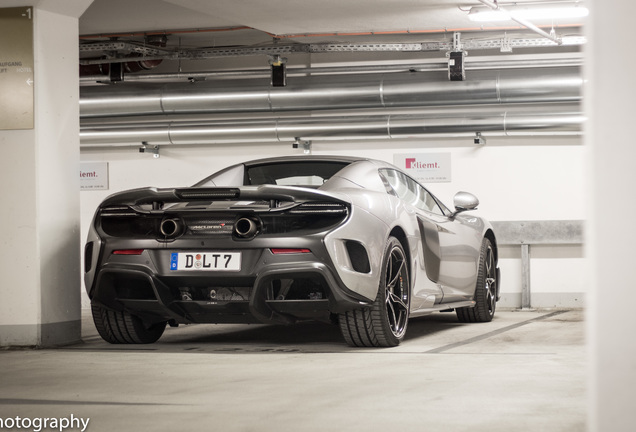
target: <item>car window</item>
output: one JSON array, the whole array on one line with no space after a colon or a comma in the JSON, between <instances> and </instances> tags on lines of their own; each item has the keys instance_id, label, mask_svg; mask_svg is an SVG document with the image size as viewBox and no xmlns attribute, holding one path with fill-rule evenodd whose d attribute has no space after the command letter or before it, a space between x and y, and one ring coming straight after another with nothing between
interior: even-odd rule
<instances>
[{"instance_id":1,"label":"car window","mask_svg":"<svg viewBox=\"0 0 636 432\"><path fill-rule=\"evenodd\" d=\"M391 169L383 169L379 171L384 182L387 183L397 196L415 207L421 210L441 215L445 214L435 199L425 188L402 172Z\"/></svg>"},{"instance_id":2,"label":"car window","mask_svg":"<svg viewBox=\"0 0 636 432\"><path fill-rule=\"evenodd\" d=\"M316 187L320 186L349 163L340 162L283 162L252 166L246 168L244 185L256 185L267 184L284 185Z\"/></svg>"}]
</instances>

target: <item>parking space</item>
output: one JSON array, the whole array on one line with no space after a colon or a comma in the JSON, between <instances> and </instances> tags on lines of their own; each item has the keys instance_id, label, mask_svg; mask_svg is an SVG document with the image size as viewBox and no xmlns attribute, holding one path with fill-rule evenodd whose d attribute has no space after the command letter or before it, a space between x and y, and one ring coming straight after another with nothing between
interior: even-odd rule
<instances>
[{"instance_id":1,"label":"parking space","mask_svg":"<svg viewBox=\"0 0 636 432\"><path fill-rule=\"evenodd\" d=\"M453 313L439 314L411 320L406 340L398 347L387 349L356 349L345 346L337 326L317 323L304 323L293 326L237 325L204 325L169 328L157 344L139 346L109 345L99 338L87 313L83 318L83 344L56 349L0 351L0 417L90 417L89 431L186 430L237 431L321 431L333 429L351 431L401 430L496 431L585 431L586 373L583 311L499 311L491 324L460 324Z\"/></svg>"}]
</instances>

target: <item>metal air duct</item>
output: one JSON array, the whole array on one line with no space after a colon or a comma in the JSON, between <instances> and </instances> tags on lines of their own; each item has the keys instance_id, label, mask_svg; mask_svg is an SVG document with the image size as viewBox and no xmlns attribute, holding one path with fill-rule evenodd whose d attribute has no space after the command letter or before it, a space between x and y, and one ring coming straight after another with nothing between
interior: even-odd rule
<instances>
[{"instance_id":1,"label":"metal air duct","mask_svg":"<svg viewBox=\"0 0 636 432\"><path fill-rule=\"evenodd\" d=\"M568 102L579 101L581 97L582 78L578 67L522 70L484 70L471 72L469 80L452 83L444 72L409 72L403 73L296 77L289 80L287 87L273 87L264 79L161 84L143 83L81 87L80 114L82 119L151 115L179 114L276 112L310 110L442 106L477 104L502 104Z\"/></svg>"},{"instance_id":2,"label":"metal air duct","mask_svg":"<svg viewBox=\"0 0 636 432\"><path fill-rule=\"evenodd\" d=\"M279 118L255 120L241 120L193 123L186 124L178 123L157 124L147 127L120 124L83 127L80 133L82 147L86 147L147 142L154 145L223 144L258 142L266 143L277 142L291 142L298 138L313 140L384 139L424 137L436 135L443 136L470 136L478 132L490 135L534 135L545 134L547 130L552 134L578 135L584 119L578 106L573 104L556 104L541 107L541 113L534 109L481 108L471 110L463 109L454 115L450 112L435 114L349 116L345 117L325 116L317 118Z\"/></svg>"}]
</instances>

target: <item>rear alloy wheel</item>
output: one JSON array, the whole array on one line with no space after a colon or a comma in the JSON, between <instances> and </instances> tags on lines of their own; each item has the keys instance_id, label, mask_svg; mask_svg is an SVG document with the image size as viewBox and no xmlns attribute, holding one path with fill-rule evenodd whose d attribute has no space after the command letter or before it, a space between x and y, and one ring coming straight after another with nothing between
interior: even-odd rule
<instances>
[{"instance_id":1,"label":"rear alloy wheel","mask_svg":"<svg viewBox=\"0 0 636 432\"><path fill-rule=\"evenodd\" d=\"M468 323L475 322L490 322L494 317L496 305L497 285L497 275L495 254L490 239L484 238L482 242L478 275L474 298L476 303L474 307L458 308L456 311L459 321Z\"/></svg>"},{"instance_id":2,"label":"rear alloy wheel","mask_svg":"<svg viewBox=\"0 0 636 432\"><path fill-rule=\"evenodd\" d=\"M101 337L106 341L113 344L147 344L156 342L161 336L165 330L166 322L162 322L150 325L146 324L138 317L124 311L117 311L106 309L98 305L92 305L92 313L94 322L97 330Z\"/></svg>"},{"instance_id":3,"label":"rear alloy wheel","mask_svg":"<svg viewBox=\"0 0 636 432\"><path fill-rule=\"evenodd\" d=\"M408 264L404 250L400 242L395 237L390 237L387 242L383 258L382 269L377 297L371 306L367 308L350 311L340 314L339 321L341 331L347 343L352 346L365 347L388 347L397 346L405 335L409 316L410 298L410 289L408 273Z\"/></svg>"}]
</instances>

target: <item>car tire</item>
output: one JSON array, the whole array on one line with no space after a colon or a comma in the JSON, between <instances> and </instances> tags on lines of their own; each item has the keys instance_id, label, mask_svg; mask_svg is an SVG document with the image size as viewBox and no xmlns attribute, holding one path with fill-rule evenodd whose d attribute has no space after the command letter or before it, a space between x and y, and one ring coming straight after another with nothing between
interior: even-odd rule
<instances>
[{"instance_id":1,"label":"car tire","mask_svg":"<svg viewBox=\"0 0 636 432\"><path fill-rule=\"evenodd\" d=\"M350 311L340 314L339 323L341 331L346 341L350 346L363 347L388 347L397 346L405 335L409 316L410 300L410 289L408 263L404 249L399 241L395 237L390 237L387 242L384 251L380 281L377 297L370 307Z\"/></svg>"},{"instance_id":2,"label":"car tire","mask_svg":"<svg viewBox=\"0 0 636 432\"><path fill-rule=\"evenodd\" d=\"M92 310L93 320L96 328L101 337L106 341L112 344L147 344L156 342L161 336L165 330L166 322L149 325L143 322L140 318L125 311L118 311L106 309L98 305L92 305Z\"/></svg>"},{"instance_id":3,"label":"car tire","mask_svg":"<svg viewBox=\"0 0 636 432\"><path fill-rule=\"evenodd\" d=\"M477 322L490 322L493 318L495 313L497 297L497 273L495 255L493 247L489 239L484 238L481 246L479 266L477 281L474 298L476 303L474 307L466 307L456 309L457 316L460 322L472 323Z\"/></svg>"}]
</instances>

